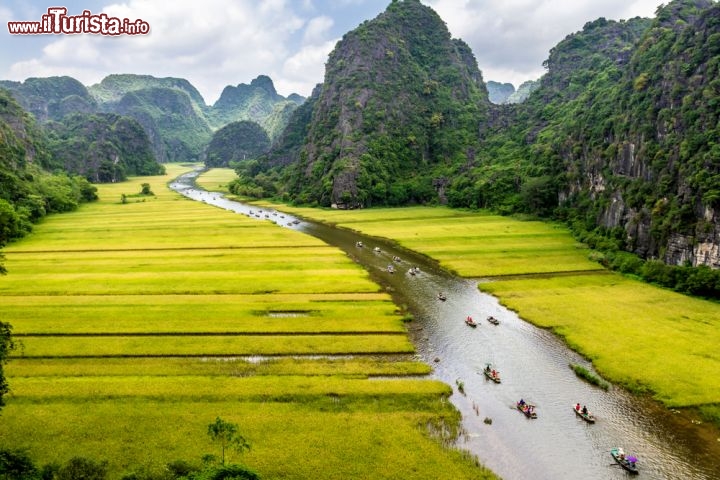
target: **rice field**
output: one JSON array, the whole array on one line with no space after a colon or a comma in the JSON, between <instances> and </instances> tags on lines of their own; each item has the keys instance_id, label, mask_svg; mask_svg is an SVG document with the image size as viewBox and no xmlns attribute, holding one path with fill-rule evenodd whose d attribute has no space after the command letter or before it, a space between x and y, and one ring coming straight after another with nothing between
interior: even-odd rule
<instances>
[{"instance_id":1,"label":"rice field","mask_svg":"<svg viewBox=\"0 0 720 480\"><path fill-rule=\"evenodd\" d=\"M572 348L588 357L603 376L632 390L652 392L655 398L672 407L699 406L718 402L720 387L720 304L686 296L613 274L533 279L518 279L480 284L482 289L499 297L504 304L539 326L551 329L566 340Z\"/></svg>"},{"instance_id":2,"label":"rice field","mask_svg":"<svg viewBox=\"0 0 720 480\"><path fill-rule=\"evenodd\" d=\"M138 467L159 468L176 459L199 463L203 454L216 453L205 432L216 416L237 423L253 448L240 459L264 478L304 479L309 478L495 478L471 458L447 446L459 428L459 414L446 400L453 390L447 385L425 378L431 367L415 361L400 311L360 267L338 250L300 233L183 198L165 187L183 168L169 165L168 175L99 186L100 201L72 213L48 217L30 236L4 249L8 275L0 278L0 317L11 324L18 346L5 370L11 388L0 424L0 441L4 447L26 449L36 463L63 462L76 455L108 462L113 480ZM133 197L147 181L155 196ZM352 432L352 448L348 448L348 432Z\"/></svg>"},{"instance_id":3,"label":"rice field","mask_svg":"<svg viewBox=\"0 0 720 480\"><path fill-rule=\"evenodd\" d=\"M403 246L425 254L464 277L484 277L478 287L494 296L524 319L541 327L551 329L565 340L569 346L592 360L596 370L609 380L637 392L647 392L669 407L698 407L717 423L720 389L720 304L690 297L607 272L588 258L589 250L573 240L568 231L560 225L502 217L480 212L459 211L441 207L426 207L356 210L332 210L273 205L277 209L380 237L393 239Z\"/></svg>"},{"instance_id":4,"label":"rice field","mask_svg":"<svg viewBox=\"0 0 720 480\"><path fill-rule=\"evenodd\" d=\"M202 174L197 180L197 185L206 190L227 193L229 192L227 188L228 184L233 180L237 179L238 177L234 170L230 168L212 168Z\"/></svg>"},{"instance_id":5,"label":"rice field","mask_svg":"<svg viewBox=\"0 0 720 480\"><path fill-rule=\"evenodd\" d=\"M422 253L439 261L442 266L465 277L491 277L513 275L602 270L598 263L588 259L589 251L587 247L575 241L564 226L538 221L527 221L494 215L488 213L449 209L445 207L419 207L355 210L333 210L301 208L264 204L295 214L363 232L369 235L393 239L404 247Z\"/></svg>"}]
</instances>

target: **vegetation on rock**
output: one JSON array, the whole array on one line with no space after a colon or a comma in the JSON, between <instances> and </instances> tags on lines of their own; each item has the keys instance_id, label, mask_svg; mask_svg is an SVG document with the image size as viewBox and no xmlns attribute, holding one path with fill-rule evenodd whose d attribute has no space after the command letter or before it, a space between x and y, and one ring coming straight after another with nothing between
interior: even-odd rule
<instances>
[{"instance_id":1,"label":"vegetation on rock","mask_svg":"<svg viewBox=\"0 0 720 480\"><path fill-rule=\"evenodd\" d=\"M237 121L229 124L217 131L213 136L207 149L205 163L209 167L227 167L232 162L240 162L253 159L267 151L270 146L270 140L264 129L255 122L247 121Z\"/></svg>"}]
</instances>

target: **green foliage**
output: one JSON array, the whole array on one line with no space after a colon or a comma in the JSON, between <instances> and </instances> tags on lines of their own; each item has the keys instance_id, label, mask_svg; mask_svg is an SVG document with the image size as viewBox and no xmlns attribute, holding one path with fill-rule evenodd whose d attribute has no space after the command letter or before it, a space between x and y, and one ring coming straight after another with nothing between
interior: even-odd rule
<instances>
[{"instance_id":1,"label":"green foliage","mask_svg":"<svg viewBox=\"0 0 720 480\"><path fill-rule=\"evenodd\" d=\"M580 365L576 364L570 364L570 367L575 373L578 377L583 379L589 383L605 390L609 390L609 384L594 374L584 367Z\"/></svg>"},{"instance_id":2,"label":"green foliage","mask_svg":"<svg viewBox=\"0 0 720 480\"><path fill-rule=\"evenodd\" d=\"M232 448L239 453L250 449L250 445L244 437L239 432L239 426L234 423L225 421L217 416L215 422L208 425L207 432L213 442L218 443L221 448L221 464L225 466L225 455L226 449ZM220 478L229 478L227 477L217 477Z\"/></svg>"},{"instance_id":3,"label":"green foliage","mask_svg":"<svg viewBox=\"0 0 720 480\"><path fill-rule=\"evenodd\" d=\"M107 462L97 462L91 459L80 457L73 457L65 464L58 469L53 480L105 480L107 477Z\"/></svg>"},{"instance_id":4,"label":"green foliage","mask_svg":"<svg viewBox=\"0 0 720 480\"><path fill-rule=\"evenodd\" d=\"M21 106L35 117L38 121L59 120L67 114L75 112L89 113L97 110L97 104L84 85L75 79L67 76L57 76L44 78L28 78L23 83L17 82L0 81L0 86L10 90Z\"/></svg>"},{"instance_id":5,"label":"green foliage","mask_svg":"<svg viewBox=\"0 0 720 480\"><path fill-rule=\"evenodd\" d=\"M270 146L270 140L264 129L255 122L247 121L240 121L231 123L217 131L213 136L207 149L205 164L209 167L228 167L231 162L239 165L247 161L251 161L268 150Z\"/></svg>"},{"instance_id":6,"label":"green foliage","mask_svg":"<svg viewBox=\"0 0 720 480\"><path fill-rule=\"evenodd\" d=\"M5 404L4 397L10 390L8 382L5 376L4 366L5 365L10 354L16 347L11 334L12 330L12 326L8 323L0 321L0 410Z\"/></svg>"},{"instance_id":7,"label":"green foliage","mask_svg":"<svg viewBox=\"0 0 720 480\"><path fill-rule=\"evenodd\" d=\"M140 124L133 119L113 114L73 114L65 117L59 122L51 122L48 126L50 140L48 147L51 154L61 165L62 170L83 176L96 183L122 181L129 175L156 175L163 172L163 167L157 163L151 148L150 140Z\"/></svg>"},{"instance_id":8,"label":"green foliage","mask_svg":"<svg viewBox=\"0 0 720 480\"><path fill-rule=\"evenodd\" d=\"M255 472L245 466L234 464L230 464L217 467L212 467L196 473L192 473L186 477L181 477L181 480L260 480L261 477Z\"/></svg>"},{"instance_id":9,"label":"green foliage","mask_svg":"<svg viewBox=\"0 0 720 480\"><path fill-rule=\"evenodd\" d=\"M39 479L39 473L32 460L25 451L15 450L0 449L0 480L26 480Z\"/></svg>"}]
</instances>

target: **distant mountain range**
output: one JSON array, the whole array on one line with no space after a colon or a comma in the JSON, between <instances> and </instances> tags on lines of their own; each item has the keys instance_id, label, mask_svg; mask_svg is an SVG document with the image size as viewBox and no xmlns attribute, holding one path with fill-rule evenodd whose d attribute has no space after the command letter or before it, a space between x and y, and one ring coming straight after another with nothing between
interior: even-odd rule
<instances>
[{"instance_id":1,"label":"distant mountain range","mask_svg":"<svg viewBox=\"0 0 720 480\"><path fill-rule=\"evenodd\" d=\"M150 140L155 157L158 162L196 161L202 158L214 131L232 122L246 120L258 123L272 140L280 134L293 110L304 101L303 97L293 94L286 98L277 93L270 77L260 75L249 84L226 87L218 101L213 106L207 106L197 89L183 78L158 78L147 75L118 74L106 77L98 84L87 87L70 77L29 78L23 82L0 81L0 87L8 89L24 109L33 114L39 122L61 122L69 114L112 113L131 117L141 124Z\"/></svg>"}]
</instances>

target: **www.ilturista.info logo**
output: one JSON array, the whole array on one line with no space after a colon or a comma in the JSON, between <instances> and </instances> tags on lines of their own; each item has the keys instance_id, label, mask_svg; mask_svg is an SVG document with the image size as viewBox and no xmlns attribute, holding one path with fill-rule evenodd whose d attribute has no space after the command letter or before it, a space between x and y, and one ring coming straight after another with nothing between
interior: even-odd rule
<instances>
[{"instance_id":1,"label":"www.ilturista.info logo","mask_svg":"<svg viewBox=\"0 0 720 480\"><path fill-rule=\"evenodd\" d=\"M7 22L9 34L31 35L44 34L94 34L115 36L120 35L144 35L150 33L150 25L141 19L132 20L111 17L104 13L98 14L93 14L88 10L84 10L81 15L68 16L66 7L50 7L42 17L40 21L17 21Z\"/></svg>"}]
</instances>

